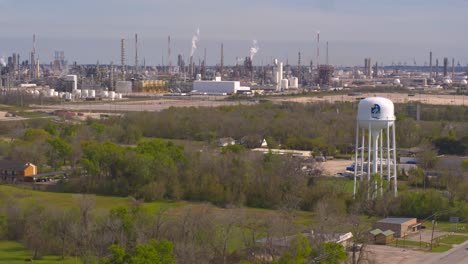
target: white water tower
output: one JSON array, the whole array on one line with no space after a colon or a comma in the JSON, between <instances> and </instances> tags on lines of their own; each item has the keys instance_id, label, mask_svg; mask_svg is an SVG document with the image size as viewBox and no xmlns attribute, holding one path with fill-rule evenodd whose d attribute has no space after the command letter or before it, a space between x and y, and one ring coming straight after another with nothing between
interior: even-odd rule
<instances>
[{"instance_id":1,"label":"white water tower","mask_svg":"<svg viewBox=\"0 0 468 264\"><path fill-rule=\"evenodd\" d=\"M397 186L396 151L395 128L395 119L393 102L388 99L380 97L371 97L361 100L358 106L358 112L356 128L356 147L354 173L354 182L353 197L355 197L357 190L357 178L362 183L366 175L368 186L368 199L373 188L372 197L375 198L379 192L383 195L383 180L388 180L390 189L393 183L395 197L398 191ZM377 174L380 180L372 177ZM370 185L374 183L374 188Z\"/></svg>"}]
</instances>

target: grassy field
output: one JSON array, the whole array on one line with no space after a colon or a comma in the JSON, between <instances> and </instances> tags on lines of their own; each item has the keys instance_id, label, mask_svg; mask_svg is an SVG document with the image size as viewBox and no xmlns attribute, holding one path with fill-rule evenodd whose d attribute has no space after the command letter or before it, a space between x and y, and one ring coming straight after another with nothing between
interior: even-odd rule
<instances>
[{"instance_id":1,"label":"grassy field","mask_svg":"<svg viewBox=\"0 0 468 264\"><path fill-rule=\"evenodd\" d=\"M27 205L33 203L37 203L45 205L51 205L66 208L72 208L77 206L81 195L79 194L61 193L37 191L26 188L17 187L4 185L0 185L0 207L10 198L14 199L22 205ZM122 206L127 206L131 204L131 198L122 197L102 196L92 195L95 200L95 206L97 210L104 209L110 209ZM150 203L144 203L142 207L153 212L161 208L172 208L181 207L187 204L186 202L154 202Z\"/></svg>"},{"instance_id":2,"label":"grassy field","mask_svg":"<svg viewBox=\"0 0 468 264\"><path fill-rule=\"evenodd\" d=\"M451 247L453 246L447 245L440 244L440 245L433 246L433 248L431 252L437 252L435 253L445 252L453 248Z\"/></svg>"},{"instance_id":3,"label":"grassy field","mask_svg":"<svg viewBox=\"0 0 468 264\"><path fill-rule=\"evenodd\" d=\"M22 264L28 263L24 260L32 258L32 253L26 249L19 243L11 241L0 241L0 264ZM43 264L69 264L82 263L79 259L76 260L71 258L67 258L63 260L58 256L45 256L38 260L34 260L33 264L34 263Z\"/></svg>"},{"instance_id":4,"label":"grassy field","mask_svg":"<svg viewBox=\"0 0 468 264\"><path fill-rule=\"evenodd\" d=\"M461 244L468 240L468 236L454 235L450 235L439 239L438 240L439 243L448 244Z\"/></svg>"}]
</instances>

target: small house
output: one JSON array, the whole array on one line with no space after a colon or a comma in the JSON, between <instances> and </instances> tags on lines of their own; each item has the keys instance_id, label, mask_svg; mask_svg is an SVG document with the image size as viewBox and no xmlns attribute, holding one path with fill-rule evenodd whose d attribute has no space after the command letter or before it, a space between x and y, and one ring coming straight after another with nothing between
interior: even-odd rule
<instances>
[{"instance_id":1,"label":"small house","mask_svg":"<svg viewBox=\"0 0 468 264\"><path fill-rule=\"evenodd\" d=\"M391 243L394 239L394 234L396 233L390 230L382 231L382 230L377 228L377 229L372 230L368 233L370 233L370 238L369 240L375 244L383 245L387 245Z\"/></svg>"},{"instance_id":2,"label":"small house","mask_svg":"<svg viewBox=\"0 0 468 264\"><path fill-rule=\"evenodd\" d=\"M0 181L3 182L11 182L9 183L20 181L27 181L28 178L33 176L37 174L37 166L29 162L25 162L10 160L0 160Z\"/></svg>"}]
</instances>

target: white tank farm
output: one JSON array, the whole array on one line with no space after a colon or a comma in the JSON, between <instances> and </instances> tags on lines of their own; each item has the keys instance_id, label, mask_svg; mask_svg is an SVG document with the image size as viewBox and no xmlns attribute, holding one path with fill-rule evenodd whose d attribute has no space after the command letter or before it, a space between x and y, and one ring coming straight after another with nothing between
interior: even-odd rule
<instances>
[{"instance_id":1,"label":"white tank farm","mask_svg":"<svg viewBox=\"0 0 468 264\"><path fill-rule=\"evenodd\" d=\"M369 124L373 129L383 129L387 127L387 122L390 121L388 126L391 126L395 120L394 109L394 105L392 101L386 98L380 97L369 97L361 100L358 106L358 122L359 126L363 128L368 128Z\"/></svg>"}]
</instances>

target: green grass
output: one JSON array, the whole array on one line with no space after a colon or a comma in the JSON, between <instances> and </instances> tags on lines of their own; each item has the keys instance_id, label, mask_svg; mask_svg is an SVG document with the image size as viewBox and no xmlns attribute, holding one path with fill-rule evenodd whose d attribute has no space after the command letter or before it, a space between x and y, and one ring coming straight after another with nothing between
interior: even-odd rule
<instances>
[{"instance_id":1,"label":"green grass","mask_svg":"<svg viewBox=\"0 0 468 264\"><path fill-rule=\"evenodd\" d=\"M398 246L399 247L420 247L420 246L424 248L426 246L426 242L421 243L417 241L413 241L401 239L399 239L394 241L394 245Z\"/></svg>"},{"instance_id":2,"label":"green grass","mask_svg":"<svg viewBox=\"0 0 468 264\"><path fill-rule=\"evenodd\" d=\"M68 208L78 207L80 196L80 194L47 192L31 190L31 189L5 185L0 185L0 206L10 198L15 200L22 205L28 205L34 203L46 205L51 205L59 207ZM131 204L131 199L124 197L101 196L95 195L95 208L99 210L101 209L107 210L118 207L123 206L125 207ZM185 202L152 202L150 203L144 203L143 208L153 212L161 208L171 208L180 207L188 203Z\"/></svg>"},{"instance_id":3,"label":"green grass","mask_svg":"<svg viewBox=\"0 0 468 264\"><path fill-rule=\"evenodd\" d=\"M467 233L468 233L468 224L464 223L460 223L456 225L448 222L441 221L437 221L435 228L437 230L448 232ZM428 230L432 229L432 222L430 221L426 221L424 224Z\"/></svg>"},{"instance_id":4,"label":"green grass","mask_svg":"<svg viewBox=\"0 0 468 264\"><path fill-rule=\"evenodd\" d=\"M32 253L25 248L20 243L11 241L0 241L0 264L21 264L28 263L24 260L32 258ZM55 264L53 263L62 264L69 264L80 263L82 262L78 259L76 263L74 258L67 258L62 261L59 256L45 256L38 260L34 260L33 264L34 263L43 264Z\"/></svg>"},{"instance_id":5,"label":"green grass","mask_svg":"<svg viewBox=\"0 0 468 264\"><path fill-rule=\"evenodd\" d=\"M438 239L439 244L440 243L447 244L461 244L466 241L468 240L468 236L452 235L451 235Z\"/></svg>"},{"instance_id":6,"label":"green grass","mask_svg":"<svg viewBox=\"0 0 468 264\"><path fill-rule=\"evenodd\" d=\"M438 252L438 253L447 251L453 248L449 245L445 245L441 244L436 246L434 244L432 251L430 252Z\"/></svg>"}]
</instances>

